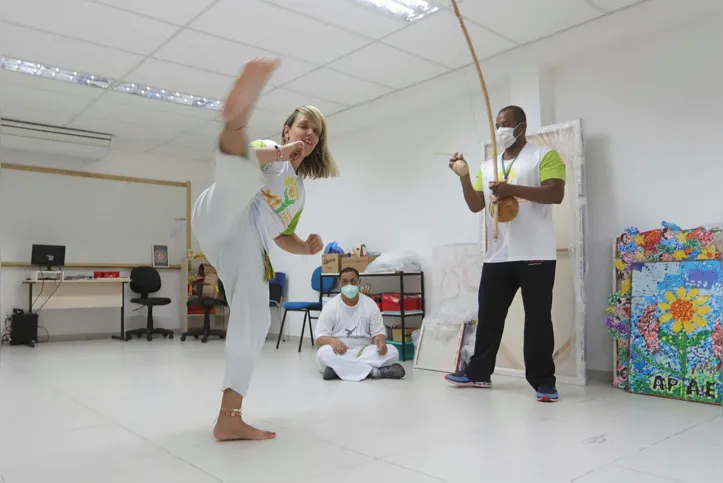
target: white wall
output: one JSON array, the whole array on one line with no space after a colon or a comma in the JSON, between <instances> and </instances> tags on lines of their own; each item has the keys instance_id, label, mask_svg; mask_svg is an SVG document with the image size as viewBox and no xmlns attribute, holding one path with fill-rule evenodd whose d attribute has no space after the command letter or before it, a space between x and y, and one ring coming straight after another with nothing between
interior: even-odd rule
<instances>
[{"instance_id":1,"label":"white wall","mask_svg":"<svg viewBox=\"0 0 723 483\"><path fill-rule=\"evenodd\" d=\"M584 120L589 211L588 249L589 259L587 334L588 368L611 371L610 339L604 327L606 299L612 285L611 264L612 239L632 224L643 230L658 227L663 219L686 227L723 222L723 163L719 155L720 114L723 110L723 94L719 86L723 71L718 46L723 45L722 18L713 17L704 22L667 30L661 34L560 65L554 71L554 109L556 122L578 117Z\"/></svg>"},{"instance_id":2,"label":"white wall","mask_svg":"<svg viewBox=\"0 0 723 483\"><path fill-rule=\"evenodd\" d=\"M17 152L4 153L3 162L27 164L100 173L179 181L191 181L193 199L212 183L213 167L211 163L178 160L156 156L113 151L103 161L87 164L62 159ZM119 311L115 309L85 309L81 310L48 310L41 313L40 324L47 329L51 337L59 337L116 333L119 329ZM26 269L3 268L0 272L0 312L3 318L15 308L27 309L28 301L27 287L22 286L17 282L31 276L30 271ZM170 297L173 301L171 305L154 310L154 318L157 326L172 329L179 329L180 313L179 294L181 289L180 270L161 270L162 288L158 295ZM127 329L145 326L146 309L132 312L137 306L128 302L133 294L127 289L126 298L126 315ZM93 269L83 270L69 270L68 274L92 273ZM142 236L129 231L123 235L129 237ZM108 261L113 261L113 254L108 254ZM22 209L22 203L18 203L18 209ZM42 330L39 339L44 340Z\"/></svg>"},{"instance_id":3,"label":"white wall","mask_svg":"<svg viewBox=\"0 0 723 483\"><path fill-rule=\"evenodd\" d=\"M686 226L723 221L723 163L719 160L716 128L723 101L718 82L723 75L718 46L723 44L721 11L704 12L708 5L694 0L686 15L680 15L674 1L647 2L643 5L484 63L497 85L490 94L495 108L518 101L509 87L520 85L520 78L510 79L521 65L536 66L545 61L551 85L542 91L552 93L552 99L545 99L552 123L581 118L584 122L589 212L586 342L588 369L606 371L612 370L611 340L604 327L606 299L611 289L611 240L630 224L645 229L657 227L663 219ZM433 156L435 152L466 151L469 160L477 159L479 140L486 139L487 126L478 91L463 70L407 91L331 118L332 147L342 169L341 179L308 183L308 202L299 227L299 233L320 232L325 242L337 240L345 247L365 242L370 248L384 250L410 249L416 251L428 264L433 245L478 240L476 216L466 211L457 180L447 171L445 158ZM293 257L282 254L274 256L278 269L289 272L291 300L314 298L307 278L319 261L317 257ZM288 330L298 336L299 322ZM470 102L475 104L476 117L471 116ZM458 92L456 101L449 93Z\"/></svg>"}]
</instances>

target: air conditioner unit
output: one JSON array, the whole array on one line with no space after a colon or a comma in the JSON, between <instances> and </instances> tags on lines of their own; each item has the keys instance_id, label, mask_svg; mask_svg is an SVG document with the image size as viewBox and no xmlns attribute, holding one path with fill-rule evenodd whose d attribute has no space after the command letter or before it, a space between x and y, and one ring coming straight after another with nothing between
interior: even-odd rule
<instances>
[{"instance_id":1,"label":"air conditioner unit","mask_svg":"<svg viewBox=\"0 0 723 483\"><path fill-rule=\"evenodd\" d=\"M86 162L96 162L101 160L109 153L112 143L112 135L81 130L6 119L1 119L0 124L0 147L5 149L57 155Z\"/></svg>"}]
</instances>

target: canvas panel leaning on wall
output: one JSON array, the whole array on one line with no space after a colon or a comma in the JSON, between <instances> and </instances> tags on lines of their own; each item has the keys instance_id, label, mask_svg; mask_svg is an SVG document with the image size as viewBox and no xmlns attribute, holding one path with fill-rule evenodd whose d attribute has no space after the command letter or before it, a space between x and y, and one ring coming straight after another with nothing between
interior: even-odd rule
<instances>
[{"instance_id":1,"label":"canvas panel leaning on wall","mask_svg":"<svg viewBox=\"0 0 723 483\"><path fill-rule=\"evenodd\" d=\"M674 224L663 222L662 228L641 232L635 228L629 228L616 240L615 273L615 292L610 296L606 326L615 339L616 371L614 386L631 392L721 405L723 394L722 368L723 364L723 327L721 323L723 307L723 266L721 262L721 229L717 227L700 227L684 230Z\"/></svg>"}]
</instances>

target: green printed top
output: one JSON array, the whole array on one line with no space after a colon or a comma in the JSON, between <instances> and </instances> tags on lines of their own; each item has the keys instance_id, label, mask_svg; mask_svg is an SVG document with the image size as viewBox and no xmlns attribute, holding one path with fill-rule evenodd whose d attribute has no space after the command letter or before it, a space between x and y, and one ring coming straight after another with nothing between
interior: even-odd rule
<instances>
[{"instance_id":1,"label":"green printed top","mask_svg":"<svg viewBox=\"0 0 723 483\"><path fill-rule=\"evenodd\" d=\"M269 251L271 241L279 235L290 235L294 234L305 203L305 190L302 178L297 175L290 161L268 163L260 167L266 178L265 185L254 198L252 205L255 215L257 227L261 234L265 250ZM251 147L260 148L278 146L275 142L267 140L257 140L251 143Z\"/></svg>"}]
</instances>

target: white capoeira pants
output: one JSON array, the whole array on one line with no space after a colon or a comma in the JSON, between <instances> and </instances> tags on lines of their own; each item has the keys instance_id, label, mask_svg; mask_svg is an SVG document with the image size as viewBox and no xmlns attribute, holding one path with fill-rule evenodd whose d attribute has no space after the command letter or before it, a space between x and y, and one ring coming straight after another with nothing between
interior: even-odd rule
<instances>
[{"instance_id":1,"label":"white capoeira pants","mask_svg":"<svg viewBox=\"0 0 723 483\"><path fill-rule=\"evenodd\" d=\"M250 150L248 158L225 155L219 152L216 157L215 182L198 197L192 208L192 227L201 249L216 270L224 286L230 310L226 341L226 364L222 390L229 388L243 396L247 394L253 369L259 357L270 326L269 294L266 280L261 237L256 227L250 202L265 184L265 179L254 153Z\"/></svg>"},{"instance_id":2,"label":"white capoeira pants","mask_svg":"<svg viewBox=\"0 0 723 483\"><path fill-rule=\"evenodd\" d=\"M328 367L332 368L341 380L357 382L365 379L371 372L373 368L378 368L388 366L398 362L399 356L397 349L391 345L387 345L387 353L383 356L378 354L378 348L373 344L363 349L357 358L360 347L350 347L347 352L341 355L335 354L332 347L329 345L322 346L317 353L317 360L321 366L322 373Z\"/></svg>"}]
</instances>

